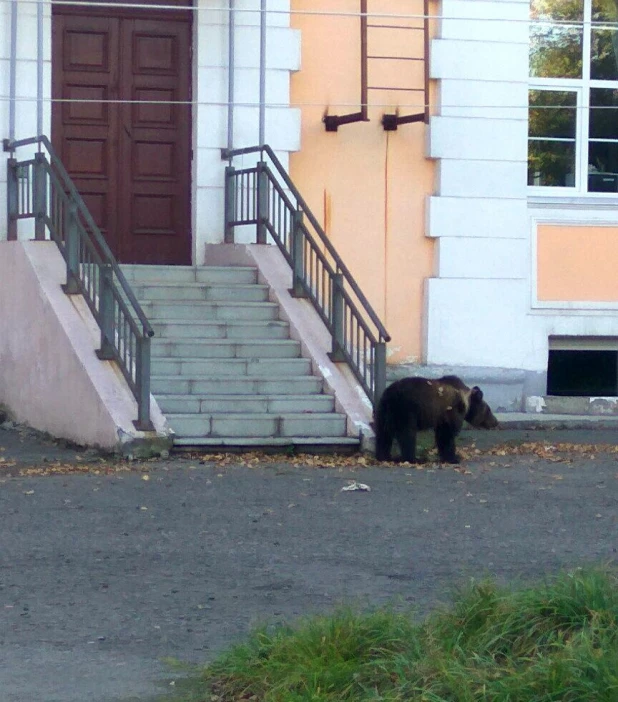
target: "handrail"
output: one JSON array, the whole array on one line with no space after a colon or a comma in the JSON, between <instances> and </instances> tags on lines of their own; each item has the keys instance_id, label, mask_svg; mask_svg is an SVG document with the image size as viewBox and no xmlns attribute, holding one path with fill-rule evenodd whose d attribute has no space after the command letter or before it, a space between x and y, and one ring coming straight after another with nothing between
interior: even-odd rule
<instances>
[{"instance_id":1,"label":"handrail","mask_svg":"<svg viewBox=\"0 0 618 702\"><path fill-rule=\"evenodd\" d=\"M339 269L343 274L354 292L365 308L371 320L375 325L385 342L389 342L391 338L381 321L360 289L349 270L335 249L331 242L281 163L269 145L263 145L222 151L222 159L228 160L238 156L265 152L271 160L288 188L292 192L300 207L330 254L336 262Z\"/></svg>"},{"instance_id":2,"label":"handrail","mask_svg":"<svg viewBox=\"0 0 618 702\"><path fill-rule=\"evenodd\" d=\"M225 213L225 241L232 243L236 226L256 225L258 244L266 243L268 234L278 246L292 270L292 294L297 297L305 297L311 302L329 331L332 339L331 360L346 362L375 407L385 387L386 375L386 342L390 341L390 336L356 281L270 146L263 145L222 151L222 158L231 164L226 168ZM236 169L231 165L235 156L258 154L259 162L253 167Z\"/></svg>"},{"instance_id":3,"label":"handrail","mask_svg":"<svg viewBox=\"0 0 618 702\"><path fill-rule=\"evenodd\" d=\"M116 360L137 402L139 415L135 423L138 429L150 431L153 427L150 417L150 340L154 332L146 316L98 227L62 163L55 153L47 137L41 136L4 143L5 150L13 153L20 147L36 145L38 150L33 159L21 161L11 158L7 161L8 201L8 239L17 239L17 220L24 219L35 219L35 240L46 240L45 228L59 249L67 265L67 283L63 288L67 294L82 294L101 331L101 347L96 353L101 360Z\"/></svg>"},{"instance_id":4,"label":"handrail","mask_svg":"<svg viewBox=\"0 0 618 702\"><path fill-rule=\"evenodd\" d=\"M136 315L144 327L144 332L150 337L154 336L154 332L144 312L104 238L71 179L62 162L56 154L49 140L44 134L40 136L17 140L9 143L9 148L12 152L19 147L36 144L43 144L50 157L50 162L62 177L63 183L75 201L79 212L83 217L96 241L97 245L103 253L107 263L111 264L113 270Z\"/></svg>"}]
</instances>

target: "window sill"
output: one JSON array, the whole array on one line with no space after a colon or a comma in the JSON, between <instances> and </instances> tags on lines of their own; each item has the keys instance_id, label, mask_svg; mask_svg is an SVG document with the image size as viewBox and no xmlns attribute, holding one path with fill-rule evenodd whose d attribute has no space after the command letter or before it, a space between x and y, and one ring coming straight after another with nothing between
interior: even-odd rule
<instances>
[{"instance_id":1,"label":"window sill","mask_svg":"<svg viewBox=\"0 0 618 702\"><path fill-rule=\"evenodd\" d=\"M615 197L573 196L549 196L544 194L527 197L527 206L529 215L535 224L554 224L578 226L618 226L618 193Z\"/></svg>"},{"instance_id":2,"label":"window sill","mask_svg":"<svg viewBox=\"0 0 618 702\"><path fill-rule=\"evenodd\" d=\"M610 210L615 211L618 204L618 193L614 193L600 197L593 194L584 196L580 195L576 196L554 195L529 195L527 199L529 206L536 208L561 208L573 210Z\"/></svg>"}]
</instances>

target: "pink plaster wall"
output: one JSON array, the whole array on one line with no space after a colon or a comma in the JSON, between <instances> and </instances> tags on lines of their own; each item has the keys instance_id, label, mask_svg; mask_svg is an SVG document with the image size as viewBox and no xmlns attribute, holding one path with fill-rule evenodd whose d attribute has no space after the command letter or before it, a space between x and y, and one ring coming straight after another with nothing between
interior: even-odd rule
<instances>
[{"instance_id":1,"label":"pink plaster wall","mask_svg":"<svg viewBox=\"0 0 618 702\"><path fill-rule=\"evenodd\" d=\"M137 416L136 402L119 370L114 363L101 361L94 355L99 343L98 327L81 296L66 296L60 286L65 282L65 265L54 242L18 241L14 242L2 241L0 245L0 403L8 407L18 422L80 444L116 449L129 440L143 438L151 434L135 431L133 421ZM168 435L166 421L153 399L151 405L153 422L159 435Z\"/></svg>"}]
</instances>

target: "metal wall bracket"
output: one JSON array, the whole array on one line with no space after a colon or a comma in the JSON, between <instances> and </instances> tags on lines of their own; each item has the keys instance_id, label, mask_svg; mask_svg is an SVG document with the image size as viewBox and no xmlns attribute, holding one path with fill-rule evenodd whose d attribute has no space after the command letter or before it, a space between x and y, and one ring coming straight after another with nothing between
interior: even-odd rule
<instances>
[{"instance_id":1,"label":"metal wall bracket","mask_svg":"<svg viewBox=\"0 0 618 702\"><path fill-rule=\"evenodd\" d=\"M426 122L426 115L425 112L413 115L400 116L396 114L384 114L382 118L382 125L385 131L396 131L400 125L412 123Z\"/></svg>"},{"instance_id":2,"label":"metal wall bracket","mask_svg":"<svg viewBox=\"0 0 618 702\"><path fill-rule=\"evenodd\" d=\"M360 112L347 115L326 115L322 118L325 125L326 132L337 132L339 127L339 126L363 121L364 122L370 121L367 116L365 109Z\"/></svg>"}]
</instances>

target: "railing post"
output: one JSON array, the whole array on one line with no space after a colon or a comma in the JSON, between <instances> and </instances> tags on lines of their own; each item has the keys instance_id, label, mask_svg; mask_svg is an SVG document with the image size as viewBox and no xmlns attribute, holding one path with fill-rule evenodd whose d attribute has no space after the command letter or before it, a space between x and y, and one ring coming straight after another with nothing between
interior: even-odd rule
<instances>
[{"instance_id":1,"label":"railing post","mask_svg":"<svg viewBox=\"0 0 618 702\"><path fill-rule=\"evenodd\" d=\"M81 292L79 283L80 247L79 235L77 217L77 205L71 201L65 209L64 236L64 242L66 254L67 277L67 281L63 288L65 294L78 294Z\"/></svg>"},{"instance_id":2,"label":"railing post","mask_svg":"<svg viewBox=\"0 0 618 702\"><path fill-rule=\"evenodd\" d=\"M151 338L145 335L137 338L136 342L136 374L135 378L136 386L136 396L138 407L138 419L133 423L138 430L147 431L152 431L154 428L150 418L150 390Z\"/></svg>"},{"instance_id":3,"label":"railing post","mask_svg":"<svg viewBox=\"0 0 618 702\"><path fill-rule=\"evenodd\" d=\"M98 358L102 360L114 360L116 357L114 345L115 330L114 323L113 271L111 264L101 264L99 267L99 324L101 331L101 341L100 348L96 352Z\"/></svg>"},{"instance_id":4,"label":"railing post","mask_svg":"<svg viewBox=\"0 0 618 702\"><path fill-rule=\"evenodd\" d=\"M33 169L33 212L35 220L35 240L40 241L45 240L45 220L47 212L47 174L45 166L46 162L45 155L41 152L37 152L34 157L35 163Z\"/></svg>"},{"instance_id":5,"label":"railing post","mask_svg":"<svg viewBox=\"0 0 618 702\"><path fill-rule=\"evenodd\" d=\"M298 298L307 297L304 282L304 253L305 245L303 231L303 213L299 210L295 210L292 214L291 245L292 265L293 280L290 292L292 296Z\"/></svg>"},{"instance_id":6,"label":"railing post","mask_svg":"<svg viewBox=\"0 0 618 702\"><path fill-rule=\"evenodd\" d=\"M386 387L386 344L383 340L376 344L374 354L374 377L373 398L372 398L374 409L375 410Z\"/></svg>"},{"instance_id":7,"label":"railing post","mask_svg":"<svg viewBox=\"0 0 618 702\"><path fill-rule=\"evenodd\" d=\"M256 244L267 244L267 229L266 225L268 221L269 212L268 211L268 175L267 166L264 161L259 161L257 165L257 229Z\"/></svg>"},{"instance_id":8,"label":"railing post","mask_svg":"<svg viewBox=\"0 0 618 702\"><path fill-rule=\"evenodd\" d=\"M7 240L17 240L18 195L19 196L18 186L17 160L13 158L7 159Z\"/></svg>"},{"instance_id":9,"label":"railing post","mask_svg":"<svg viewBox=\"0 0 618 702\"><path fill-rule=\"evenodd\" d=\"M234 237L235 231L232 223L235 219L236 191L236 180L235 176L236 170L232 165L225 168L225 190L224 215L225 219L224 226L224 243L234 243Z\"/></svg>"},{"instance_id":10,"label":"railing post","mask_svg":"<svg viewBox=\"0 0 618 702\"><path fill-rule=\"evenodd\" d=\"M332 298L331 302L332 308L332 315L331 319L332 325L332 349L329 355L330 359L334 362L338 362L346 360L343 354L344 342L344 329L345 325L344 314L343 279L343 274L337 273L333 276L332 285Z\"/></svg>"}]
</instances>

